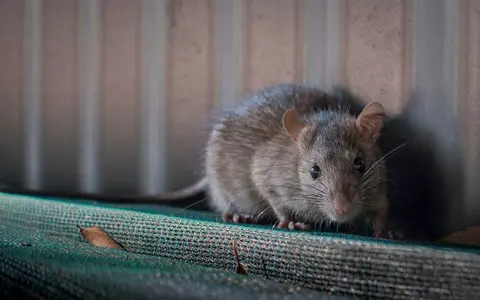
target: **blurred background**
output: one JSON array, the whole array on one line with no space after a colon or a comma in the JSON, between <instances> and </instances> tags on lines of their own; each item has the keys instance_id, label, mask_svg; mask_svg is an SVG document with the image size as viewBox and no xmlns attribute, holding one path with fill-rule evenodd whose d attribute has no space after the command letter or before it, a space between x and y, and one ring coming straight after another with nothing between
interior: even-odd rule
<instances>
[{"instance_id":1,"label":"blurred background","mask_svg":"<svg viewBox=\"0 0 480 300\"><path fill-rule=\"evenodd\" d=\"M35 190L151 195L189 185L201 176L202 149L208 132L209 118L215 110L232 106L241 94L275 83L294 82L321 85L341 84L363 100L382 102L391 116L400 118L421 134L439 168L435 171L440 183L431 187L437 192L434 206L443 226L451 228L474 224L480 217L479 187L480 147L480 0L106 0L0 0L0 183Z\"/></svg>"}]
</instances>

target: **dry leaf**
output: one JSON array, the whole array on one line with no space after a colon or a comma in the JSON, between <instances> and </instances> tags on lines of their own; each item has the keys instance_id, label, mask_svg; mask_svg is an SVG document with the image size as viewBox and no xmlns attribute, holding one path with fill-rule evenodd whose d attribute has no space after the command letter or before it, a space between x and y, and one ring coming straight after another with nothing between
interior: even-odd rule
<instances>
[{"instance_id":1,"label":"dry leaf","mask_svg":"<svg viewBox=\"0 0 480 300\"><path fill-rule=\"evenodd\" d=\"M81 235L90 243L95 246L111 248L120 249L125 250L123 246L122 246L117 242L112 239L106 231L101 228L97 226L85 228L83 228L77 225L80 230Z\"/></svg>"},{"instance_id":2,"label":"dry leaf","mask_svg":"<svg viewBox=\"0 0 480 300\"><path fill-rule=\"evenodd\" d=\"M237 238L236 236L233 242L233 247L235 258L237 262L236 273L238 274L247 275L247 273L245 269L240 262L239 259L238 253L236 245Z\"/></svg>"},{"instance_id":3,"label":"dry leaf","mask_svg":"<svg viewBox=\"0 0 480 300\"><path fill-rule=\"evenodd\" d=\"M477 227L470 227L463 230L458 231L446 236L439 239L438 242L444 243L457 244L467 245L474 246L480 246L480 226L475 226Z\"/></svg>"}]
</instances>

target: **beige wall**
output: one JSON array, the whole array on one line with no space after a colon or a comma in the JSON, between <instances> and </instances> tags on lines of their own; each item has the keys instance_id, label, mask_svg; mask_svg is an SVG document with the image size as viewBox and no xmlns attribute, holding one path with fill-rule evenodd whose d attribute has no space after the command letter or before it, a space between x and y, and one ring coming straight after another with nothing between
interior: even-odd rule
<instances>
[{"instance_id":1,"label":"beige wall","mask_svg":"<svg viewBox=\"0 0 480 300\"><path fill-rule=\"evenodd\" d=\"M366 100L383 102L391 114L400 114L409 102L413 88L430 93L439 89L451 96L443 110L453 111L454 125L459 125L466 178L467 203L478 196L479 142L478 125L480 121L478 79L480 0L443 1L393 0L244 0L142 0L0 0L0 177L4 182L38 188L136 193L152 193L187 185L200 175L199 163L208 123L208 115L216 105L227 105L233 101L219 95L235 95L267 85L282 82L333 82L344 84ZM429 129L443 120L434 99L415 118L432 118ZM431 6L449 13L437 16L427 15ZM435 62L437 51L429 51L437 41L441 57ZM443 28L432 27L426 19L443 24Z\"/></svg>"}]
</instances>

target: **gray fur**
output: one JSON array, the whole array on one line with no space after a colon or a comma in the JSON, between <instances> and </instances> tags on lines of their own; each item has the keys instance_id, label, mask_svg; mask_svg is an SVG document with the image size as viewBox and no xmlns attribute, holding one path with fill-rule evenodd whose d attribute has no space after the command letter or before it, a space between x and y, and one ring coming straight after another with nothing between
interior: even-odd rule
<instances>
[{"instance_id":1,"label":"gray fur","mask_svg":"<svg viewBox=\"0 0 480 300\"><path fill-rule=\"evenodd\" d=\"M368 172L369 176L362 179L352 171L354 157L360 156L369 169L382 155L377 145L363 141L355 130L355 116L348 114L348 107L344 105L334 96L316 88L293 84L284 84L271 87L249 95L233 110L225 114L213 127L206 150L205 169L208 182L211 205L216 210L222 213L235 213L308 223L316 223L324 220L342 223L371 216L386 202L385 180L386 176L384 163L380 162ZM314 126L301 136L300 147L291 138L282 126L282 118L285 111L293 107L297 109L305 122ZM353 211L343 218L334 215L332 198L328 195L336 189L349 190L352 194L358 188L361 199L352 202ZM316 180L311 179L309 171L314 163L320 166L323 175Z\"/></svg>"}]
</instances>

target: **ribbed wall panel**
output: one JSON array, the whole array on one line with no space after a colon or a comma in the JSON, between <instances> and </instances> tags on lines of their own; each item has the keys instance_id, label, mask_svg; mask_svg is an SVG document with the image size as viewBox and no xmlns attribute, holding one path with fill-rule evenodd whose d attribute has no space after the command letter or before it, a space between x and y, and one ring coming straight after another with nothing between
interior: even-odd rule
<instances>
[{"instance_id":1,"label":"ribbed wall panel","mask_svg":"<svg viewBox=\"0 0 480 300\"><path fill-rule=\"evenodd\" d=\"M211 114L216 107L231 107L244 92L279 82L304 82L321 85L344 84L366 101L381 101L391 115L406 115L412 123L428 132L435 142L435 156L444 163L439 174L447 183L438 213L451 220L446 226L450 228L472 224L480 214L479 195L480 142L478 128L480 120L479 90L480 0L447 1L429 0L247 0L243 1L227 0L0 0L0 182L32 188L99 192L153 194L187 185L199 177L201 157ZM450 198L455 198L455 204L447 204Z\"/></svg>"}]
</instances>

